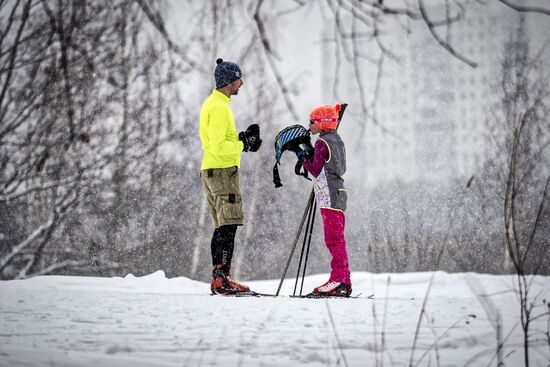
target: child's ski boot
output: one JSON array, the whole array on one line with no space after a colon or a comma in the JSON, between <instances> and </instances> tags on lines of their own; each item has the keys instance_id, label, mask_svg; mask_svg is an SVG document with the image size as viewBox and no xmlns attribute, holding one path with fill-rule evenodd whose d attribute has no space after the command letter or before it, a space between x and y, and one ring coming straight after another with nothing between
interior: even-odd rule
<instances>
[{"instance_id":1,"label":"child's ski boot","mask_svg":"<svg viewBox=\"0 0 550 367\"><path fill-rule=\"evenodd\" d=\"M347 284L342 282L328 281L320 286L315 288L311 294L312 296L323 297L348 297L352 294L352 289L351 284Z\"/></svg>"}]
</instances>

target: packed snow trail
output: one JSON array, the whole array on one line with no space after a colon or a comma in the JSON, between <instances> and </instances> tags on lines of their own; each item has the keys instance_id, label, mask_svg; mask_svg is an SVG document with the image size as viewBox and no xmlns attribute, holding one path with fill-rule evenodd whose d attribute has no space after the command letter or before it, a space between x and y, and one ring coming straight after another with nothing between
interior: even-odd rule
<instances>
[{"instance_id":1,"label":"packed snow trail","mask_svg":"<svg viewBox=\"0 0 550 367\"><path fill-rule=\"evenodd\" d=\"M167 279L162 271L144 277L106 278L46 276L25 280L0 282L0 366L325 366L356 366L373 365L383 360L384 365L407 366L410 360L414 334L431 273L375 274L354 272L352 276L354 293L366 296L354 299L304 299L285 297L236 297L210 296L209 285L184 278ZM413 357L418 366L437 365L436 358L441 366L477 366L496 365L497 330L487 305L498 308L502 324L498 328L505 341L501 355L508 366L522 366L522 336L514 277L473 274L451 274L437 272L431 289ZM546 366L550 358L547 337L548 319L546 315L533 322L531 339L531 366ZM550 300L550 277L535 277L531 294L542 292L536 304L534 316L549 311L542 299ZM246 282L254 291L272 294L277 289L278 280ZM328 274L306 277L304 287L308 291L328 278ZM288 279L280 294L292 294L293 281ZM374 292L374 299L365 298Z\"/></svg>"}]
</instances>

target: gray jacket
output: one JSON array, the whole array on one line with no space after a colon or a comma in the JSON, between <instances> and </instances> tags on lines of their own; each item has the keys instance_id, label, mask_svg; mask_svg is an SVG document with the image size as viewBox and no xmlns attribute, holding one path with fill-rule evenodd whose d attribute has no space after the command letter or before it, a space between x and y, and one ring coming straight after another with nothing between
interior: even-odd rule
<instances>
[{"instance_id":1,"label":"gray jacket","mask_svg":"<svg viewBox=\"0 0 550 367\"><path fill-rule=\"evenodd\" d=\"M344 181L342 177L346 170L346 152L344 144L341 138L335 130L331 130L320 133L320 139L325 142L329 152L328 157L320 173L316 178L314 182L314 189L317 202L321 208L328 208L345 211L347 206L347 194L344 185Z\"/></svg>"}]
</instances>

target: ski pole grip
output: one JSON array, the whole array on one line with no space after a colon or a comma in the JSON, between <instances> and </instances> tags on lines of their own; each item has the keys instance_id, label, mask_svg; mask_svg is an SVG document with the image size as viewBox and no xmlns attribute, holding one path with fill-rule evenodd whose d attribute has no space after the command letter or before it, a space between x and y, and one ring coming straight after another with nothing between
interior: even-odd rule
<instances>
[{"instance_id":1,"label":"ski pole grip","mask_svg":"<svg viewBox=\"0 0 550 367\"><path fill-rule=\"evenodd\" d=\"M338 121L336 130L337 130L340 124L341 120L348 105L347 103L342 103L340 104L341 108L338 112L339 112Z\"/></svg>"}]
</instances>

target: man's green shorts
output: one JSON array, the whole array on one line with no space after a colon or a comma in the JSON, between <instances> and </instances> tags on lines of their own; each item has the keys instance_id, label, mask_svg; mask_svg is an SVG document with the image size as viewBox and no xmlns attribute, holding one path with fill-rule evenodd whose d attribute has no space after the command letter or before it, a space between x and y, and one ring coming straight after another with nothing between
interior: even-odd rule
<instances>
[{"instance_id":1,"label":"man's green shorts","mask_svg":"<svg viewBox=\"0 0 550 367\"><path fill-rule=\"evenodd\" d=\"M235 165L234 167L224 168L206 169L201 171L202 182L204 190L211 213L215 229L220 226L233 224L243 225L243 214L241 198L239 170Z\"/></svg>"}]
</instances>

